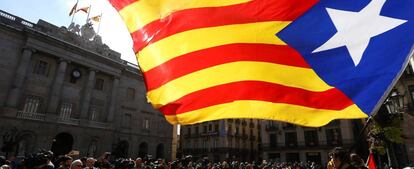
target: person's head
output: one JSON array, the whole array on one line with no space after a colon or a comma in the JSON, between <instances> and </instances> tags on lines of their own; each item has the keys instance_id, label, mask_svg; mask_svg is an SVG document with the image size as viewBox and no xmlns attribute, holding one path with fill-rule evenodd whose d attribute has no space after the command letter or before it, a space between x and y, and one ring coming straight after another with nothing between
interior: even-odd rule
<instances>
[{"instance_id":1,"label":"person's head","mask_svg":"<svg viewBox=\"0 0 414 169\"><path fill-rule=\"evenodd\" d=\"M357 167L360 166L364 165L364 162L360 156L354 153L353 152L350 156L350 162L352 165Z\"/></svg>"},{"instance_id":2,"label":"person's head","mask_svg":"<svg viewBox=\"0 0 414 169\"><path fill-rule=\"evenodd\" d=\"M94 158L90 157L91 158L87 158L86 163L86 167L92 168L94 165L96 161Z\"/></svg>"},{"instance_id":3,"label":"person's head","mask_svg":"<svg viewBox=\"0 0 414 169\"><path fill-rule=\"evenodd\" d=\"M72 162L70 166L70 169L82 169L83 165L81 161L82 160L76 160Z\"/></svg>"},{"instance_id":4,"label":"person's head","mask_svg":"<svg viewBox=\"0 0 414 169\"><path fill-rule=\"evenodd\" d=\"M67 155L63 156L60 158L60 164L63 166L70 166L72 162L72 158L69 156L65 156Z\"/></svg>"},{"instance_id":5,"label":"person's head","mask_svg":"<svg viewBox=\"0 0 414 169\"><path fill-rule=\"evenodd\" d=\"M339 168L340 166L350 162L349 158L350 160L349 154L346 150L341 147L335 147L330 153L330 155L333 160L333 165L335 168Z\"/></svg>"},{"instance_id":6,"label":"person's head","mask_svg":"<svg viewBox=\"0 0 414 169\"><path fill-rule=\"evenodd\" d=\"M141 158L137 158L135 161L135 163L136 167L140 167L142 164L142 159Z\"/></svg>"}]
</instances>

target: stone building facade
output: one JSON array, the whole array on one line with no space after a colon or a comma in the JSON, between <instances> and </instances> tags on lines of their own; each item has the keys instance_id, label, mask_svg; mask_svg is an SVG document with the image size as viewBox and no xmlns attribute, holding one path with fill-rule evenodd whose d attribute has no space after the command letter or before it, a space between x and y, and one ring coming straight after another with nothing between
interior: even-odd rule
<instances>
[{"instance_id":1,"label":"stone building facade","mask_svg":"<svg viewBox=\"0 0 414 169\"><path fill-rule=\"evenodd\" d=\"M42 20L34 24L0 10L0 13L0 144L2 144L2 154L15 155L23 155L37 151L39 148L50 149L57 154L64 154L72 150L79 150L82 156L98 156L105 152L110 152L117 157L136 157L151 154L154 158L171 158L172 126L166 122L162 114L153 109L147 102L145 95L146 91L142 76L139 72L138 67L121 59L119 54L101 42L98 35L93 40L82 38L79 32L71 32L64 27L57 27Z\"/></svg>"},{"instance_id":2,"label":"stone building facade","mask_svg":"<svg viewBox=\"0 0 414 169\"><path fill-rule=\"evenodd\" d=\"M191 125L181 126L180 139L180 149L182 149L182 155L192 155L196 159L207 158L214 161L232 160L249 161L259 160L261 155L260 151L261 143L260 130L261 126L259 120L249 119L228 119L224 120L220 120Z\"/></svg>"},{"instance_id":3,"label":"stone building facade","mask_svg":"<svg viewBox=\"0 0 414 169\"><path fill-rule=\"evenodd\" d=\"M274 121L263 121L262 133L263 147L263 158L268 161L285 162L311 161L317 163L325 165L328 160L328 153L333 148L338 146L351 147L355 142L357 138L359 129L361 128L362 124L360 120L335 120L327 125L317 128L313 128L303 127L287 123Z\"/></svg>"},{"instance_id":4,"label":"stone building facade","mask_svg":"<svg viewBox=\"0 0 414 169\"><path fill-rule=\"evenodd\" d=\"M414 61L413 55L411 58L412 61L403 73L401 77L394 87L394 89L398 91L403 97L403 104L405 108L403 111L403 114L401 114L401 123L403 143L399 145L394 145L394 157L398 162L396 165L401 168L407 165L414 166L414 133L412 130L414 127L414 69L413 65Z\"/></svg>"}]
</instances>

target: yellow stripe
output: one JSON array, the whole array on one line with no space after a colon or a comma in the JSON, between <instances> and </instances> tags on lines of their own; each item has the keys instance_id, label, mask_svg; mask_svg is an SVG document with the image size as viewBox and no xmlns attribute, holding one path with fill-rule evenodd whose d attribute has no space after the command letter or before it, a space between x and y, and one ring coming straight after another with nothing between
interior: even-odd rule
<instances>
[{"instance_id":1,"label":"yellow stripe","mask_svg":"<svg viewBox=\"0 0 414 169\"><path fill-rule=\"evenodd\" d=\"M124 20L127 25L129 32L133 32L143 27L147 24L153 21L165 18L174 12L186 9L206 7L216 7L225 6L243 3L250 1L251 0L139 0L131 4L119 11L120 15ZM168 18L164 19L168 21Z\"/></svg>"},{"instance_id":2,"label":"yellow stripe","mask_svg":"<svg viewBox=\"0 0 414 169\"><path fill-rule=\"evenodd\" d=\"M315 109L296 105L266 102L262 101L241 100L241 101L217 105L181 114L177 115L169 115L165 117L171 124L191 124L214 120L232 118L254 118L270 120L270 119L275 120L282 121L310 127L319 127L325 125L335 119L348 119L367 118L368 116L359 109L355 104L339 111L319 109Z\"/></svg>"},{"instance_id":3,"label":"yellow stripe","mask_svg":"<svg viewBox=\"0 0 414 169\"><path fill-rule=\"evenodd\" d=\"M286 45L283 41L276 37L275 34L288 25L290 22L271 21L273 22L264 22L244 24L238 24L207 28L197 29L179 33L161 40L144 48L142 51L137 54L138 61L143 72L145 72L169 60L181 55L203 49L227 44L240 43L254 43L269 44Z\"/></svg>"},{"instance_id":4,"label":"yellow stripe","mask_svg":"<svg viewBox=\"0 0 414 169\"><path fill-rule=\"evenodd\" d=\"M325 91L331 89L332 87L328 85L317 76L317 75L312 69L288 66L264 62L244 61L234 62L220 65L201 70L176 79L154 90L148 92L148 98L155 107L160 107L178 99L186 95L196 91L219 85L234 82L250 80L253 81L261 81L280 84L282 85L304 89L310 91Z\"/></svg>"}]
</instances>

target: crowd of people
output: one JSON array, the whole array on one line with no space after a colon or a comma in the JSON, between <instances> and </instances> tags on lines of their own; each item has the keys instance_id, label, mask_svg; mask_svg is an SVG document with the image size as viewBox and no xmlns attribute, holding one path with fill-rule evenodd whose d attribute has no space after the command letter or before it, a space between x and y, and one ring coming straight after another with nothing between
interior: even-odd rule
<instances>
[{"instance_id":1,"label":"crowd of people","mask_svg":"<svg viewBox=\"0 0 414 169\"><path fill-rule=\"evenodd\" d=\"M134 159L136 160L122 158L114 159L110 155L110 153L105 153L100 157L96 159L92 157L86 157L75 159L68 155L66 155L55 157L51 151L41 151L21 159L17 159L9 161L2 159L0 162L0 169L320 169L324 168L331 169L367 169L362 159L357 154L349 154L344 148L334 148L330 154L331 159L327 165L321 165L314 162L275 162L263 161L259 163L257 162L247 162L231 161L213 162L206 158L195 160L190 155L174 161L168 162L162 159L158 159L154 160L149 157Z\"/></svg>"}]
</instances>

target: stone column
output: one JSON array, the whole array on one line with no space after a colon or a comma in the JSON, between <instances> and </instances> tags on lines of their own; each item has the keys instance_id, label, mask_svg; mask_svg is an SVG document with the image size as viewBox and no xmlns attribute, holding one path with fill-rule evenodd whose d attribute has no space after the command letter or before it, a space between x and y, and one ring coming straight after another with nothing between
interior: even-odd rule
<instances>
[{"instance_id":1,"label":"stone column","mask_svg":"<svg viewBox=\"0 0 414 169\"><path fill-rule=\"evenodd\" d=\"M88 80L86 85L84 89L84 93L82 102L81 111L80 119L88 119L88 114L92 92L94 86L95 78L95 74L96 74L95 70L90 70L89 73Z\"/></svg>"},{"instance_id":2,"label":"stone column","mask_svg":"<svg viewBox=\"0 0 414 169\"><path fill-rule=\"evenodd\" d=\"M56 114L60 98L61 94L61 91L63 84L64 79L66 72L68 62L65 60L60 60L59 62L59 66L56 73L54 83L53 83L51 91L49 100L49 104L47 110L48 113L52 113Z\"/></svg>"},{"instance_id":3,"label":"stone column","mask_svg":"<svg viewBox=\"0 0 414 169\"><path fill-rule=\"evenodd\" d=\"M115 108L116 110L116 104L118 93L119 83L119 79L116 77L114 77L113 81L111 97L110 100L110 104L108 113L107 118L107 122L113 122L114 118Z\"/></svg>"},{"instance_id":4,"label":"stone column","mask_svg":"<svg viewBox=\"0 0 414 169\"><path fill-rule=\"evenodd\" d=\"M298 126L296 127L297 137L297 141L299 146L303 146L306 145L305 140L304 131L303 127Z\"/></svg>"},{"instance_id":5,"label":"stone column","mask_svg":"<svg viewBox=\"0 0 414 169\"><path fill-rule=\"evenodd\" d=\"M352 121L350 120L340 120L340 126L342 138L342 142L343 144L352 143L349 141L353 141L354 140L353 136L352 123L351 125Z\"/></svg>"},{"instance_id":6,"label":"stone column","mask_svg":"<svg viewBox=\"0 0 414 169\"><path fill-rule=\"evenodd\" d=\"M34 49L28 48L24 48L22 52L22 55L18 64L15 75L14 76L14 80L11 88L8 95L6 104L8 107L12 107L17 108L19 100L21 96L26 75L27 71L27 70L30 66L30 62L32 54L34 51Z\"/></svg>"}]
</instances>

